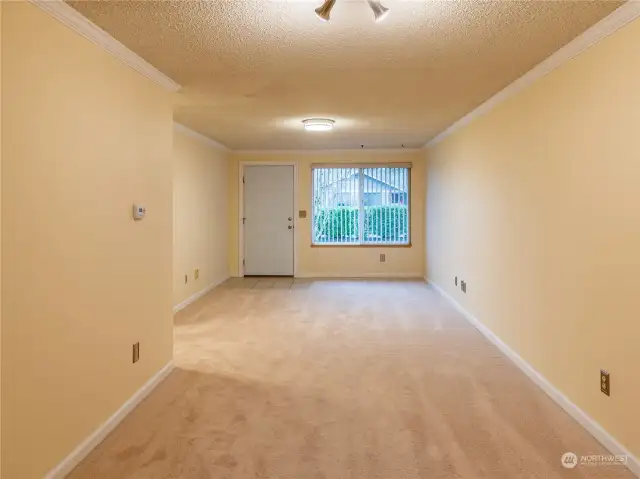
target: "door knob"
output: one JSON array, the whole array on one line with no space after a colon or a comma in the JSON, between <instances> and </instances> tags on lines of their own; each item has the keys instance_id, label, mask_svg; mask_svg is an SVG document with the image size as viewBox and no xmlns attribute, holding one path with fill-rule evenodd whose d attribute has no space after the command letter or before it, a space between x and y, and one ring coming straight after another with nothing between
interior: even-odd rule
<instances>
[{"instance_id":1,"label":"door knob","mask_svg":"<svg viewBox=\"0 0 640 479\"><path fill-rule=\"evenodd\" d=\"M289 224L288 229L292 229L293 227L294 226L290 225Z\"/></svg>"},{"instance_id":2,"label":"door knob","mask_svg":"<svg viewBox=\"0 0 640 479\"><path fill-rule=\"evenodd\" d=\"M288 221L292 221L292 217L290 217L289 216Z\"/></svg>"}]
</instances>

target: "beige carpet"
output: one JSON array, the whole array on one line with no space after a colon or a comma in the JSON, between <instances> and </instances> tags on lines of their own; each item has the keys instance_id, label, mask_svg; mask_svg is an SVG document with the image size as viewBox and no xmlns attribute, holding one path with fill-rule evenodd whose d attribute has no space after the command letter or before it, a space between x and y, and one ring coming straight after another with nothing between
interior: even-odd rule
<instances>
[{"instance_id":1,"label":"beige carpet","mask_svg":"<svg viewBox=\"0 0 640 479\"><path fill-rule=\"evenodd\" d=\"M176 316L176 370L71 474L70 478L301 479L576 478L633 478L623 467L582 467L564 470L559 459L566 450L581 454L606 454L605 450L443 300L423 283L395 281L265 281L231 280Z\"/></svg>"}]
</instances>

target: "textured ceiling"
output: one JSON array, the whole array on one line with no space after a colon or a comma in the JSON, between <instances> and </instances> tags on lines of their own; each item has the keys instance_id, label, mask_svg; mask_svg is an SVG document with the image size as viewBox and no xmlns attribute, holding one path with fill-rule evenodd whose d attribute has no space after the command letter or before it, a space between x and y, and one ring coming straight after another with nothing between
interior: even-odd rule
<instances>
[{"instance_id":1,"label":"textured ceiling","mask_svg":"<svg viewBox=\"0 0 640 479\"><path fill-rule=\"evenodd\" d=\"M419 147L623 3L612 1L457 1L383 0L392 11L382 23L375 23L365 0L338 0L329 23L320 22L312 11L322 0L94 1L69 1L72 6L184 87L175 97L175 120L234 149L303 149L368 147L375 148ZM336 119L336 129L329 133L305 133L301 119L318 116Z\"/></svg>"}]
</instances>

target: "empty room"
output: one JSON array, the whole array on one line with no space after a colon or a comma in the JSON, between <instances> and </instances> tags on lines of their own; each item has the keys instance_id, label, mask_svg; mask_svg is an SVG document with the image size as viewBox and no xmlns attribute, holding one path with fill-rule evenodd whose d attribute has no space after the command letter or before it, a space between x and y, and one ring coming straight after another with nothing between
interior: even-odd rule
<instances>
[{"instance_id":1,"label":"empty room","mask_svg":"<svg viewBox=\"0 0 640 479\"><path fill-rule=\"evenodd\" d=\"M640 0L4 0L0 2L0 472L3 479L629 479L640 476L640 176Z\"/></svg>"}]
</instances>

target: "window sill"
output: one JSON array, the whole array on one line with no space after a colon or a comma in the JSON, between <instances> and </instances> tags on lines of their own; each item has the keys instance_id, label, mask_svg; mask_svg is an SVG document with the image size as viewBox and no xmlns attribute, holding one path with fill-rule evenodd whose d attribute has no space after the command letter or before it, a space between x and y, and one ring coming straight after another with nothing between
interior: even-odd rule
<instances>
[{"instance_id":1,"label":"window sill","mask_svg":"<svg viewBox=\"0 0 640 479\"><path fill-rule=\"evenodd\" d=\"M407 244L311 244L311 248L411 248L413 244L409 243Z\"/></svg>"}]
</instances>

